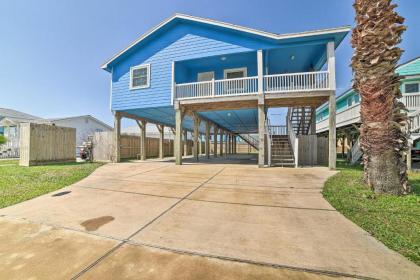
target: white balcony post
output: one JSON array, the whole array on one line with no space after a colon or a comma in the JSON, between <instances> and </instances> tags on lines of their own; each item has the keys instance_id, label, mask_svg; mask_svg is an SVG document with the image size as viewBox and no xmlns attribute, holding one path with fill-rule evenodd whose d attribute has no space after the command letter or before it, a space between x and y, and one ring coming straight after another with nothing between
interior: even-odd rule
<instances>
[{"instance_id":1,"label":"white balcony post","mask_svg":"<svg viewBox=\"0 0 420 280\"><path fill-rule=\"evenodd\" d=\"M257 53L257 58L258 76L258 94L263 94L264 89L263 84L263 52L262 50L258 50Z\"/></svg>"},{"instance_id":2,"label":"white balcony post","mask_svg":"<svg viewBox=\"0 0 420 280\"><path fill-rule=\"evenodd\" d=\"M258 122L259 144L258 167L264 167L265 163L265 121L266 117L265 106L264 94L263 79L263 54L262 50L257 50L257 57L258 79Z\"/></svg>"},{"instance_id":3,"label":"white balcony post","mask_svg":"<svg viewBox=\"0 0 420 280\"><path fill-rule=\"evenodd\" d=\"M327 59L328 69L329 79L328 77L329 85L329 90L335 91L336 89L335 69L335 46L334 41L332 41L327 43Z\"/></svg>"},{"instance_id":4,"label":"white balcony post","mask_svg":"<svg viewBox=\"0 0 420 280\"><path fill-rule=\"evenodd\" d=\"M212 96L215 96L215 81L214 76L211 81L213 83L211 84L212 90Z\"/></svg>"},{"instance_id":5,"label":"white balcony post","mask_svg":"<svg viewBox=\"0 0 420 280\"><path fill-rule=\"evenodd\" d=\"M335 51L334 42L332 41L327 43L327 58L329 78L329 88L330 92L329 101L329 169L336 169L336 99L335 92L336 88L335 75Z\"/></svg>"},{"instance_id":6,"label":"white balcony post","mask_svg":"<svg viewBox=\"0 0 420 280\"><path fill-rule=\"evenodd\" d=\"M175 161L176 165L181 165L182 163L182 131L183 123L182 125L183 119L183 113L178 103L176 103L175 110L175 124L176 124L175 128L174 151L175 157Z\"/></svg>"},{"instance_id":7,"label":"white balcony post","mask_svg":"<svg viewBox=\"0 0 420 280\"><path fill-rule=\"evenodd\" d=\"M171 103L173 106L174 102L174 101L176 97L176 91L175 74L175 63L176 62L172 61L172 74L171 79L172 83L171 94Z\"/></svg>"}]
</instances>

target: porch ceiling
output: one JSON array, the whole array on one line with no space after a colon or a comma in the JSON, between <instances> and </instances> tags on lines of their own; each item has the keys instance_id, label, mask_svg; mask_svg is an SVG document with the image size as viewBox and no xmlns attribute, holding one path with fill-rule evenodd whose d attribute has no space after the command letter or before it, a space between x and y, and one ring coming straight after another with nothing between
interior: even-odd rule
<instances>
[{"instance_id":1,"label":"porch ceiling","mask_svg":"<svg viewBox=\"0 0 420 280\"><path fill-rule=\"evenodd\" d=\"M200 112L199 114L210 120L215 123L227 129L236 133L256 133L258 130L258 121L257 108L253 109L249 109L229 110L223 110Z\"/></svg>"},{"instance_id":2,"label":"porch ceiling","mask_svg":"<svg viewBox=\"0 0 420 280\"><path fill-rule=\"evenodd\" d=\"M222 110L217 110L201 112L197 112L203 119L207 119L223 128L236 133L254 133L258 131L258 127L257 108L252 108L250 109ZM142 118L152 123L162 124L167 126L174 127L175 125L175 112L173 107L156 107L158 108L136 109L122 111L128 114ZM193 131L193 120L191 116L185 115L183 123L183 127L189 131ZM205 134L205 122L202 122L200 126L200 131Z\"/></svg>"}]
</instances>

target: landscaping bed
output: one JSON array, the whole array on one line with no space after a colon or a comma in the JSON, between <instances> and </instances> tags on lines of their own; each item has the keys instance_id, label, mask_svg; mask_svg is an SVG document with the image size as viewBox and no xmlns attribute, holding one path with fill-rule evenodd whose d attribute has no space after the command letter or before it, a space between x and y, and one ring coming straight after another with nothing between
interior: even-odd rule
<instances>
[{"instance_id":1,"label":"landscaping bed","mask_svg":"<svg viewBox=\"0 0 420 280\"><path fill-rule=\"evenodd\" d=\"M0 161L0 208L6 207L56 190L74 183L84 178L93 172L97 168L103 164L99 163L74 163L52 164L41 166L23 167L19 166L17 160Z\"/></svg>"},{"instance_id":2,"label":"landscaping bed","mask_svg":"<svg viewBox=\"0 0 420 280\"><path fill-rule=\"evenodd\" d=\"M420 173L409 173L409 181L413 190L412 194L404 196L378 195L371 191L369 187L363 183L363 172L362 167L358 166L354 167L348 166L343 162L339 162L337 166L340 172L326 181L323 191L324 197L329 201L334 208L390 248L398 252L419 265L420 265Z\"/></svg>"}]
</instances>

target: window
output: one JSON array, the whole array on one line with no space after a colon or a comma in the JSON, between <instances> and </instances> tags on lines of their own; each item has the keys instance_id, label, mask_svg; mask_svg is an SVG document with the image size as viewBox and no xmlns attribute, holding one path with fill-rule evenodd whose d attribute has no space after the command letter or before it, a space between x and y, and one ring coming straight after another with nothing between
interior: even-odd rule
<instances>
[{"instance_id":1,"label":"window","mask_svg":"<svg viewBox=\"0 0 420 280\"><path fill-rule=\"evenodd\" d=\"M350 96L347 100L347 105L348 107L352 106L353 102L353 96Z\"/></svg>"},{"instance_id":2,"label":"window","mask_svg":"<svg viewBox=\"0 0 420 280\"><path fill-rule=\"evenodd\" d=\"M197 81L199 82L208 81L212 81L210 80L214 79L214 71L209 71L211 72L201 72L197 74Z\"/></svg>"},{"instance_id":3,"label":"window","mask_svg":"<svg viewBox=\"0 0 420 280\"><path fill-rule=\"evenodd\" d=\"M354 97L354 102L357 103L355 104L360 103L360 95L359 94L355 94Z\"/></svg>"},{"instance_id":4,"label":"window","mask_svg":"<svg viewBox=\"0 0 420 280\"><path fill-rule=\"evenodd\" d=\"M247 84L246 81L242 80L238 80L235 82L231 83L227 83L225 87L224 88L225 93L230 94L235 94L243 92L247 90L246 88ZM235 79L247 77L247 69L248 68L244 67L243 68L225 69L224 72L224 79Z\"/></svg>"},{"instance_id":5,"label":"window","mask_svg":"<svg viewBox=\"0 0 420 280\"><path fill-rule=\"evenodd\" d=\"M412 83L408 84L405 84L405 93L415 93L419 92L419 83Z\"/></svg>"},{"instance_id":6,"label":"window","mask_svg":"<svg viewBox=\"0 0 420 280\"><path fill-rule=\"evenodd\" d=\"M143 64L145 65L134 66L136 67L131 67L130 72L130 89L138 89L150 87L150 64Z\"/></svg>"},{"instance_id":7,"label":"window","mask_svg":"<svg viewBox=\"0 0 420 280\"><path fill-rule=\"evenodd\" d=\"M242 78L247 76L247 69L245 66L244 68L226 69L224 71L224 79L229 79Z\"/></svg>"}]
</instances>

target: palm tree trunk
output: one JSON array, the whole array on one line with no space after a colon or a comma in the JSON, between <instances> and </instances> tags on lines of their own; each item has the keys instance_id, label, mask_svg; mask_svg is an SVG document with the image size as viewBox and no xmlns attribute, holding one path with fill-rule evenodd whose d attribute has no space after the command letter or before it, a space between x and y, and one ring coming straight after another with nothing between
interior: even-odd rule
<instances>
[{"instance_id":1,"label":"palm tree trunk","mask_svg":"<svg viewBox=\"0 0 420 280\"><path fill-rule=\"evenodd\" d=\"M404 158L408 148L407 112L404 105L397 99L402 96L399 87L399 77L395 72L398 61L403 51L397 47L401 40L401 35L406 28L402 25L405 20L394 11L396 5L392 4L390 0L356 0L354 4L356 15L356 26L353 30L352 41L354 52L352 63L354 78L353 88L361 94L361 115L360 142L364 155L363 159L365 174L365 182L377 193L403 194L409 192L406 164Z\"/></svg>"}]
</instances>

